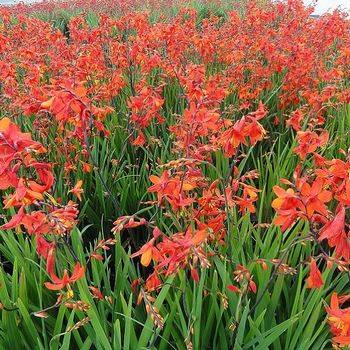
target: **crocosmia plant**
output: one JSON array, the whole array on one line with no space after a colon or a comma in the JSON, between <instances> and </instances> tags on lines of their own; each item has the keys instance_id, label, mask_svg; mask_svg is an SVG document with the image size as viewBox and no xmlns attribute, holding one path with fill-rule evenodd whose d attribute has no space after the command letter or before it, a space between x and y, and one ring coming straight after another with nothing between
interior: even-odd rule
<instances>
[{"instance_id":1,"label":"crocosmia plant","mask_svg":"<svg viewBox=\"0 0 350 350\"><path fill-rule=\"evenodd\" d=\"M0 349L166 350L219 349L294 350L350 349L350 16L341 8L317 17L302 0L207 0L199 1L79 0L65 1L47 0L30 4L0 5L0 189L1 195L0 258Z\"/></svg>"}]
</instances>

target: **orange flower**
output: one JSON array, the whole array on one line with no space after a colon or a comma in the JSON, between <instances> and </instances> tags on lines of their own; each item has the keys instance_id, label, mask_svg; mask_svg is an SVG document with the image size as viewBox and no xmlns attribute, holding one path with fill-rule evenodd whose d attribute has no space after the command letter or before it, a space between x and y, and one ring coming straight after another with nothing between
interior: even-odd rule
<instances>
[{"instance_id":1,"label":"orange flower","mask_svg":"<svg viewBox=\"0 0 350 350\"><path fill-rule=\"evenodd\" d=\"M320 214L327 215L327 208L325 203L329 202L332 198L332 192L324 189L325 187L325 181L321 178L317 178L311 185L306 182L303 183L301 187L301 198L306 207L306 213L309 218L316 212Z\"/></svg>"},{"instance_id":2,"label":"orange flower","mask_svg":"<svg viewBox=\"0 0 350 350\"><path fill-rule=\"evenodd\" d=\"M162 282L159 278L156 273L153 273L147 278L146 283L146 288L148 291L152 291L157 289L161 286Z\"/></svg>"},{"instance_id":3,"label":"orange flower","mask_svg":"<svg viewBox=\"0 0 350 350\"><path fill-rule=\"evenodd\" d=\"M274 224L281 226L282 231L284 231L288 228L295 222L297 218L301 217L302 213L300 209L303 207L301 202L294 190L290 188L285 190L278 186L274 186L273 190L278 197L271 204L278 214L274 221Z\"/></svg>"},{"instance_id":4,"label":"orange flower","mask_svg":"<svg viewBox=\"0 0 350 350\"><path fill-rule=\"evenodd\" d=\"M84 191L82 188L83 181L82 180L78 180L76 184L73 189L72 189L67 193L72 193L77 197L80 202L82 199L81 195L85 192Z\"/></svg>"},{"instance_id":5,"label":"orange flower","mask_svg":"<svg viewBox=\"0 0 350 350\"><path fill-rule=\"evenodd\" d=\"M151 240L144 245L143 245L141 249L130 256L132 258L136 257L140 255L141 255L141 264L146 267L151 263L154 250L157 249L154 247L154 243L155 239L153 237Z\"/></svg>"},{"instance_id":6,"label":"orange flower","mask_svg":"<svg viewBox=\"0 0 350 350\"><path fill-rule=\"evenodd\" d=\"M297 139L298 145L294 150L295 153L298 154L301 159L305 159L307 155L307 154L314 153L318 147L321 147L325 145L328 141L329 135L327 131L323 131L319 136L316 132L308 131L298 131L297 135Z\"/></svg>"},{"instance_id":7,"label":"orange flower","mask_svg":"<svg viewBox=\"0 0 350 350\"><path fill-rule=\"evenodd\" d=\"M168 201L173 208L176 209L187 206L193 202L192 198L186 196L185 192L192 190L196 188L196 184L193 182L185 179L181 179L177 176L171 177L169 171L164 171L160 177L153 175L150 176L150 181L154 184L148 188L148 192L157 192L157 197L158 203L161 204L164 200Z\"/></svg>"},{"instance_id":8,"label":"orange flower","mask_svg":"<svg viewBox=\"0 0 350 350\"><path fill-rule=\"evenodd\" d=\"M310 267L310 275L307 279L306 281L307 283L307 288L321 288L323 284L322 275L317 266L315 259L311 258Z\"/></svg>"},{"instance_id":9,"label":"orange flower","mask_svg":"<svg viewBox=\"0 0 350 350\"><path fill-rule=\"evenodd\" d=\"M85 162L81 162L82 164L82 169L84 173L90 173L92 169L91 165L90 164Z\"/></svg>"},{"instance_id":10,"label":"orange flower","mask_svg":"<svg viewBox=\"0 0 350 350\"><path fill-rule=\"evenodd\" d=\"M318 178L310 184L307 182L307 178L297 179L296 189L290 188L285 190L278 186L274 186L273 190L278 197L272 202L272 206L276 211L278 215L273 223L282 226L282 231L283 231L292 225L298 218L311 219L316 212L325 216L328 214L327 206L324 204L329 202L332 198L332 192L326 189L327 183L322 178Z\"/></svg>"},{"instance_id":11,"label":"orange flower","mask_svg":"<svg viewBox=\"0 0 350 350\"><path fill-rule=\"evenodd\" d=\"M53 290L60 290L66 287L70 288L70 285L83 277L85 272L84 267L82 267L78 261L75 266L73 272L71 276L69 276L67 270L64 270L63 277L61 278L58 277L55 272L55 259L54 252L55 252L54 248L51 248L48 253L47 262L47 270L53 282L54 283L48 282L45 283L46 288Z\"/></svg>"},{"instance_id":12,"label":"orange flower","mask_svg":"<svg viewBox=\"0 0 350 350\"><path fill-rule=\"evenodd\" d=\"M331 331L333 335L333 341L341 346L350 346L350 308L340 308L341 304L350 299L350 295L338 297L337 293L333 293L331 297L331 301L330 306L326 307L326 311L328 314L328 322L330 326Z\"/></svg>"},{"instance_id":13,"label":"orange flower","mask_svg":"<svg viewBox=\"0 0 350 350\"><path fill-rule=\"evenodd\" d=\"M44 257L42 258L47 259L49 254L50 250L54 248L54 243L50 243L45 240L41 235L37 235L36 238L36 250L38 255Z\"/></svg>"},{"instance_id":14,"label":"orange flower","mask_svg":"<svg viewBox=\"0 0 350 350\"><path fill-rule=\"evenodd\" d=\"M350 258L350 243L347 235L345 231L345 207L341 205L337 208L337 212L334 218L326 224L320 232L319 241L326 239L328 240L328 244L332 247L335 247L335 251L338 257L342 257L347 260Z\"/></svg>"}]
</instances>

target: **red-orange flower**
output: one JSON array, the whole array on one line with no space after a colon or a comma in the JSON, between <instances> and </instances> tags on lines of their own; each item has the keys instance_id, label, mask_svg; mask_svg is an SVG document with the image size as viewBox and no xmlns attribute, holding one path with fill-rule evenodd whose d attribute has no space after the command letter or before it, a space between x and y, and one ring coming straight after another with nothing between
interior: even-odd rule
<instances>
[{"instance_id":1,"label":"red-orange flower","mask_svg":"<svg viewBox=\"0 0 350 350\"><path fill-rule=\"evenodd\" d=\"M297 135L297 139L298 145L294 150L295 153L299 155L301 159L305 159L307 155L307 154L314 153L318 147L322 147L323 146L327 143L329 136L328 132L326 131L321 132L323 133L317 134L316 132L308 131L298 131Z\"/></svg>"},{"instance_id":2,"label":"red-orange flower","mask_svg":"<svg viewBox=\"0 0 350 350\"><path fill-rule=\"evenodd\" d=\"M325 204L329 202L332 198L332 192L325 189L325 182L322 178L317 178L311 185L305 181L301 186L300 190L301 194L301 199L306 208L306 214L310 219L315 212L327 216L327 208Z\"/></svg>"},{"instance_id":3,"label":"red-orange flower","mask_svg":"<svg viewBox=\"0 0 350 350\"><path fill-rule=\"evenodd\" d=\"M346 301L349 300L350 296L348 295L340 297L336 293L332 293L331 299L330 306L326 307L326 310L328 314L328 322L330 326L331 331L333 334L333 341L341 346L350 346L350 308L340 308L340 305Z\"/></svg>"},{"instance_id":4,"label":"red-orange flower","mask_svg":"<svg viewBox=\"0 0 350 350\"><path fill-rule=\"evenodd\" d=\"M278 186L274 186L273 190L278 197L273 201L271 205L277 212L277 216L274 221L275 224L281 226L282 231L284 231L292 225L296 220L298 218L302 216L302 211L303 207L302 203L293 189L289 188L290 189L285 190Z\"/></svg>"},{"instance_id":5,"label":"red-orange flower","mask_svg":"<svg viewBox=\"0 0 350 350\"><path fill-rule=\"evenodd\" d=\"M72 284L84 276L85 271L84 267L82 267L78 261L75 266L73 272L71 276L69 276L67 270L64 270L62 279L58 277L55 272L55 255L54 257L55 252L54 248L51 248L48 254L47 261L47 271L52 279L53 283L49 282L46 282L45 285L48 289L53 290L60 290L70 286Z\"/></svg>"},{"instance_id":6,"label":"red-orange flower","mask_svg":"<svg viewBox=\"0 0 350 350\"><path fill-rule=\"evenodd\" d=\"M73 189L72 189L68 192L71 193L75 195L78 199L80 202L82 199L81 195L85 192L84 191L82 188L83 181L82 180L78 180L76 184Z\"/></svg>"},{"instance_id":7,"label":"red-orange flower","mask_svg":"<svg viewBox=\"0 0 350 350\"><path fill-rule=\"evenodd\" d=\"M307 288L318 288L322 287L323 283L322 275L317 266L315 259L311 258L310 267L310 275L307 279L306 281L307 283Z\"/></svg>"},{"instance_id":8,"label":"red-orange flower","mask_svg":"<svg viewBox=\"0 0 350 350\"><path fill-rule=\"evenodd\" d=\"M335 251L338 257L342 257L347 260L350 258L350 244L348 236L345 231L345 207L341 205L338 209L336 214L334 218L326 224L320 232L319 240L321 241L327 238L328 243L331 247L335 247Z\"/></svg>"}]
</instances>

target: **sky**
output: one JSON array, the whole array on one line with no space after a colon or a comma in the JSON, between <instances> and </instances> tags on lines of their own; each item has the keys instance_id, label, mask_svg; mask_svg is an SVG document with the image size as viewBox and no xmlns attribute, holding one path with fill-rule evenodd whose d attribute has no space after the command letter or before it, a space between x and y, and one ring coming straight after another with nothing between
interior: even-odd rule
<instances>
[{"instance_id":1,"label":"sky","mask_svg":"<svg viewBox=\"0 0 350 350\"><path fill-rule=\"evenodd\" d=\"M318 0L315 10L315 14L319 14L318 15L322 14L326 12L330 9L334 9L340 6L340 7L349 11L350 9L350 0ZM304 0L304 4L308 4L312 3L312 0Z\"/></svg>"}]
</instances>

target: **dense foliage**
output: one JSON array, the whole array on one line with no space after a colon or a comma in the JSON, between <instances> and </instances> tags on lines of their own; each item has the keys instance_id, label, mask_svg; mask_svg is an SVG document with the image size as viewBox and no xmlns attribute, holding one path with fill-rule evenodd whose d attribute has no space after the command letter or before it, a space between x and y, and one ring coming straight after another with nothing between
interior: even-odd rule
<instances>
[{"instance_id":1,"label":"dense foliage","mask_svg":"<svg viewBox=\"0 0 350 350\"><path fill-rule=\"evenodd\" d=\"M350 23L346 13L339 11L316 18L299 0L279 2L198 2L192 3L99 1L79 2L44 2L28 6L0 7L0 188L3 198L0 244L0 348L5 349L316 349L342 348L350 345L349 271L350 145L348 127L350 120Z\"/></svg>"}]
</instances>

